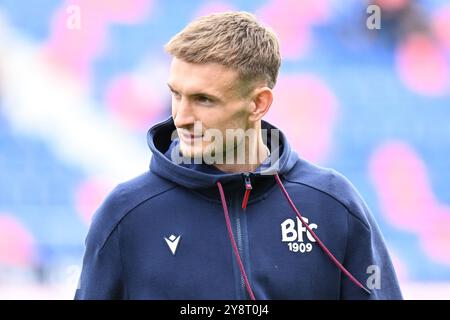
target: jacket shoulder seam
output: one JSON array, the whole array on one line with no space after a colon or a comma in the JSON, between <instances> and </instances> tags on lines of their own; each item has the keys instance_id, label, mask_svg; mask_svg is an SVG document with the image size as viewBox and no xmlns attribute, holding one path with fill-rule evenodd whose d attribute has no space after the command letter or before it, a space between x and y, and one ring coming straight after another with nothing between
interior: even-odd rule
<instances>
[{"instance_id":1,"label":"jacket shoulder seam","mask_svg":"<svg viewBox=\"0 0 450 320\"><path fill-rule=\"evenodd\" d=\"M105 246L111 237L111 236L116 230L123 219L132 211L137 207L146 201L150 200L178 187L177 185L169 187L166 189L151 195L150 196L143 199L131 208L125 211L116 222L111 229L111 231L106 238L102 244L98 252L102 251Z\"/></svg>"}]
</instances>

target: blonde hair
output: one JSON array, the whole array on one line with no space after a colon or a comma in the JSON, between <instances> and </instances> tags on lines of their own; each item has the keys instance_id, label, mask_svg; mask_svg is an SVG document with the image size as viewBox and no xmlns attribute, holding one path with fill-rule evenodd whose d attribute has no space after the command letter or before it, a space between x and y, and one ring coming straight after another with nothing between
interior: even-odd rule
<instances>
[{"instance_id":1,"label":"blonde hair","mask_svg":"<svg viewBox=\"0 0 450 320\"><path fill-rule=\"evenodd\" d=\"M281 62L278 38L272 30L262 25L257 21L255 16L247 12L222 12L201 17L193 21L171 39L164 47L167 52L177 58L190 63L216 63L237 70L240 80L245 84L253 85L262 82L270 88L275 86Z\"/></svg>"}]
</instances>

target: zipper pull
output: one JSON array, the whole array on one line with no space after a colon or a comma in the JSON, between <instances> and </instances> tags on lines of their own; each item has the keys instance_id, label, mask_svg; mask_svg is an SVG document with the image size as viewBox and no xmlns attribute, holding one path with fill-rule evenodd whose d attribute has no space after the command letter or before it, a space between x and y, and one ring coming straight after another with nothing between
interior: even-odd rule
<instances>
[{"instance_id":1,"label":"zipper pull","mask_svg":"<svg viewBox=\"0 0 450 320\"><path fill-rule=\"evenodd\" d=\"M250 177L250 173L243 173L244 177L244 180L245 192L242 204L242 209L246 209L250 193L250 192L252 189L251 181Z\"/></svg>"}]
</instances>

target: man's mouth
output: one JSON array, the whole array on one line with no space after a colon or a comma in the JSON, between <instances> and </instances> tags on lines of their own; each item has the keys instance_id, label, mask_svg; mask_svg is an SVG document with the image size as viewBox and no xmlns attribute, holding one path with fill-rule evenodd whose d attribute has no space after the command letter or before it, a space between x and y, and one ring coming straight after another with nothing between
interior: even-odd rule
<instances>
[{"instance_id":1,"label":"man's mouth","mask_svg":"<svg viewBox=\"0 0 450 320\"><path fill-rule=\"evenodd\" d=\"M196 139L200 139L204 136L202 135L196 135L192 133L188 132L181 132L180 137L181 138L186 141L194 140Z\"/></svg>"}]
</instances>

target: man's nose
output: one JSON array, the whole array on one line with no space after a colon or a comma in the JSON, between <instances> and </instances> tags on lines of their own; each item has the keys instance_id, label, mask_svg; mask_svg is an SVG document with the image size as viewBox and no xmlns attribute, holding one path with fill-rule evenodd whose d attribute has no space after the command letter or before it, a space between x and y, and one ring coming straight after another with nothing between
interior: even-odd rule
<instances>
[{"instance_id":1,"label":"man's nose","mask_svg":"<svg viewBox=\"0 0 450 320\"><path fill-rule=\"evenodd\" d=\"M175 112L173 116L175 126L179 128L188 128L193 126L195 121L195 117L190 103L187 99L183 98L177 103L175 110Z\"/></svg>"}]
</instances>

